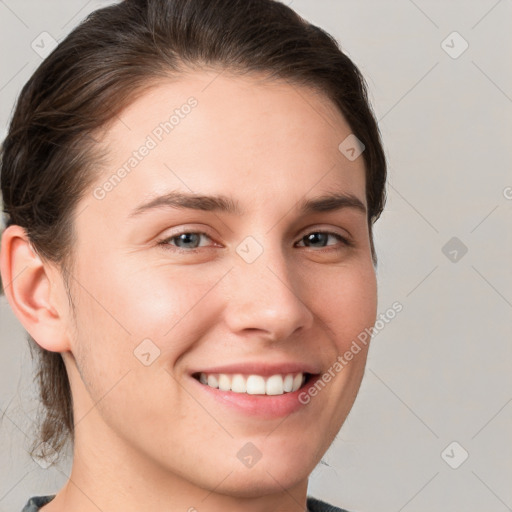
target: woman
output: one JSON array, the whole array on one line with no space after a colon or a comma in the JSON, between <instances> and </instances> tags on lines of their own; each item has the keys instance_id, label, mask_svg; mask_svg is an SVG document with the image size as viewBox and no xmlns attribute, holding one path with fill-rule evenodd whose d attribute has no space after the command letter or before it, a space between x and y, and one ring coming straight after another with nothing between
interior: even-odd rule
<instances>
[{"instance_id":1,"label":"woman","mask_svg":"<svg viewBox=\"0 0 512 512\"><path fill-rule=\"evenodd\" d=\"M307 495L308 478L340 429L356 397L366 363L367 342L345 357L376 320L375 253L371 229L384 207L386 167L379 134L360 72L329 35L297 16L289 7L271 0L127 0L94 12L55 49L26 84L18 101L2 151L2 189L7 225L2 237L1 270L6 296L38 355L40 393L46 412L35 444L40 456L54 462L69 440L74 448L71 478L56 495L32 497L23 512L122 510L254 511L341 510Z\"/></svg>"}]
</instances>

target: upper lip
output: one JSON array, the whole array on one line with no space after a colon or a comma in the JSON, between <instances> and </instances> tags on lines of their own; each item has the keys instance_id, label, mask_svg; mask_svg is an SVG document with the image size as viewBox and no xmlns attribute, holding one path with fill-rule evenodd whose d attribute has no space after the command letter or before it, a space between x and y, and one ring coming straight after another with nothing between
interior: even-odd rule
<instances>
[{"instance_id":1,"label":"upper lip","mask_svg":"<svg viewBox=\"0 0 512 512\"><path fill-rule=\"evenodd\" d=\"M321 373L318 369L308 363L293 362L271 363L243 362L220 366L198 369L190 372L192 375L200 373L211 374L240 374L268 376L279 374L307 373L312 374Z\"/></svg>"}]
</instances>

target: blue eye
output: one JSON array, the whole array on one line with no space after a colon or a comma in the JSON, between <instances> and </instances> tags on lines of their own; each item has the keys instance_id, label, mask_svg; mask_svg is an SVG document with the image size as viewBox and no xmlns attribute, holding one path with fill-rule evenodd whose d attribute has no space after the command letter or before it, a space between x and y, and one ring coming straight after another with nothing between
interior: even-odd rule
<instances>
[{"instance_id":1,"label":"blue eye","mask_svg":"<svg viewBox=\"0 0 512 512\"><path fill-rule=\"evenodd\" d=\"M208 238L210 238L206 233L198 232L183 232L168 238L159 242L159 244L164 245L173 245L181 249L195 249L199 247L201 236ZM176 241L176 243L173 242Z\"/></svg>"},{"instance_id":2,"label":"blue eye","mask_svg":"<svg viewBox=\"0 0 512 512\"><path fill-rule=\"evenodd\" d=\"M171 250L174 247L179 250L188 251L192 252L201 247L206 247L200 244L202 236L210 240L212 239L205 232L182 232L162 240L157 244ZM336 243L332 244L328 244L329 238L331 237L336 239L340 242L342 246L349 247L353 244L346 238L335 232L321 231L312 231L299 240L298 244L303 243L302 247L315 248L321 249L325 247L339 248Z\"/></svg>"}]
</instances>

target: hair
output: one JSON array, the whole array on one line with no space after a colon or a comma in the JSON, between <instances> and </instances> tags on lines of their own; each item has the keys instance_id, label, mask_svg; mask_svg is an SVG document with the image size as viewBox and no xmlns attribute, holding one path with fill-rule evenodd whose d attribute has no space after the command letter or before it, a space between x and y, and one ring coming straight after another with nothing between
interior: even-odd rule
<instances>
[{"instance_id":1,"label":"hair","mask_svg":"<svg viewBox=\"0 0 512 512\"><path fill-rule=\"evenodd\" d=\"M366 192L372 259L377 264L371 225L379 218L385 203L386 162L378 127L368 99L366 83L360 72L331 35L300 17L294 10L275 0L125 0L92 12L67 36L41 64L24 86L19 96L0 155L1 187L4 205L5 225L18 225L24 228L35 253L61 268L66 283L74 260L73 249L75 238L73 217L78 202L88 191L96 176L102 156L94 136L113 122L120 112L155 83L178 78L188 71L205 68L224 70L241 75L254 73L319 91L337 106L355 135L364 145ZM38 447L40 457L46 458L49 451L60 453L68 441L73 441L74 431L71 389L61 353L44 350L28 335L31 354L37 358L36 377L42 410L30 454Z\"/></svg>"}]
</instances>

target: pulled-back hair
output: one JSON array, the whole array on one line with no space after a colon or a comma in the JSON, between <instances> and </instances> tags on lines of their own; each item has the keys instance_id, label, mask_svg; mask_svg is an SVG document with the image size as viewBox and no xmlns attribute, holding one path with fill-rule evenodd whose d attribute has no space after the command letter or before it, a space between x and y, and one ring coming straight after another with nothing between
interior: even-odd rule
<instances>
[{"instance_id":1,"label":"pulled-back hair","mask_svg":"<svg viewBox=\"0 0 512 512\"><path fill-rule=\"evenodd\" d=\"M366 193L372 257L377 263L371 228L382 212L385 201L386 162L377 125L368 100L365 82L356 66L342 51L334 38L321 29L307 22L290 8L275 0L125 0L119 3L95 11L70 33L40 65L21 91L1 152L1 186L6 226L15 224L24 228L34 249L42 258L60 266L65 277L74 260L73 247L75 238L73 218L77 204L97 177L101 155L94 137L119 115L122 110L155 83L170 79L175 80L190 70L211 69L226 70L236 74L258 73L299 86L307 86L321 92L337 106L355 135L365 146L363 154L366 176ZM61 353L45 351L28 335L31 353L37 360L37 375L42 413L31 451L43 443L59 453L74 434L71 390Z\"/></svg>"}]
</instances>

